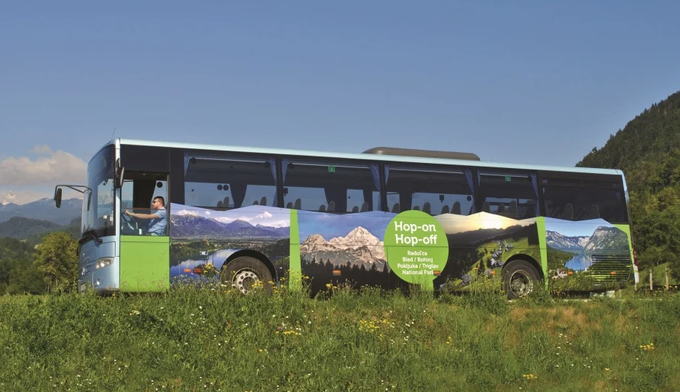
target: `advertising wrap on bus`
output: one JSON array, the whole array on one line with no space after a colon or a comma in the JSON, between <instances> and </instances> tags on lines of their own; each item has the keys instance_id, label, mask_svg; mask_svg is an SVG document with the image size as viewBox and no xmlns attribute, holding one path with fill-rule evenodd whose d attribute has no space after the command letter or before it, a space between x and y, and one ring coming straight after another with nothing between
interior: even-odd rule
<instances>
[{"instance_id":1,"label":"advertising wrap on bus","mask_svg":"<svg viewBox=\"0 0 680 392\"><path fill-rule=\"evenodd\" d=\"M346 214L293 210L264 206L252 206L223 211L171 204L171 278L211 279L217 277L217 273L231 256L245 249L261 254L274 264L275 278L285 277L288 271L293 275L314 277L311 283L313 291L321 290L328 284L337 285L345 282L358 285L373 285L389 288L401 286L406 283L419 285L426 290L438 289L447 282L462 287L473 283L481 277L500 276L504 264L517 258L539 261L541 269L554 279L571 279L578 275L600 270L600 264L606 264L606 274L611 275L612 261L618 264L621 275L627 274L631 264L619 260L630 260L629 233L601 219L586 220L577 222L541 217L519 220L484 212L465 216L448 213L432 216L421 211L412 210L399 213L375 211ZM292 286L301 280L292 279Z\"/></svg>"}]
</instances>

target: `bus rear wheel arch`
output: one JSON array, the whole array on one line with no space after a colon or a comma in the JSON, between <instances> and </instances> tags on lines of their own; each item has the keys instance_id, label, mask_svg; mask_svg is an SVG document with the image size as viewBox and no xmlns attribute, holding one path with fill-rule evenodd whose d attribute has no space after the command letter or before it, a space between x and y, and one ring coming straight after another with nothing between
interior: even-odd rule
<instances>
[{"instance_id":1,"label":"bus rear wheel arch","mask_svg":"<svg viewBox=\"0 0 680 392\"><path fill-rule=\"evenodd\" d=\"M257 258L250 256L238 256L226 264L221 274L221 283L232 287L238 290L243 294L247 294L253 291L256 287L261 286L267 294L271 294L272 290L273 280L271 272L267 265Z\"/></svg>"},{"instance_id":2,"label":"bus rear wheel arch","mask_svg":"<svg viewBox=\"0 0 680 392\"><path fill-rule=\"evenodd\" d=\"M524 297L530 294L538 287L540 275L535 266L529 261L522 259L516 259L507 264L503 271L503 287L507 295L508 299L515 299Z\"/></svg>"}]
</instances>

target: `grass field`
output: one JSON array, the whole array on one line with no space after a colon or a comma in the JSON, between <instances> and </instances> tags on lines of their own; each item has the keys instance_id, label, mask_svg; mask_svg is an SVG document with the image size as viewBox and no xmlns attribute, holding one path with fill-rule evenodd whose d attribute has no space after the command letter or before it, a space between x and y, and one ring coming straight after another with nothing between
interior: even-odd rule
<instances>
[{"instance_id":1,"label":"grass field","mask_svg":"<svg viewBox=\"0 0 680 392\"><path fill-rule=\"evenodd\" d=\"M620 299L598 298L587 302L555 300L542 293L526 300L507 302L499 292L481 290L465 296L414 294L408 298L394 292L386 293L371 289L358 294L340 289L327 299L311 299L305 294L279 290L269 297L260 294L241 296L215 288L199 289L184 287L164 294L105 297L70 294L36 297L0 297L0 391L407 391L611 391L676 390L680 382L680 366L677 357L680 347L680 297L676 294Z\"/></svg>"}]
</instances>

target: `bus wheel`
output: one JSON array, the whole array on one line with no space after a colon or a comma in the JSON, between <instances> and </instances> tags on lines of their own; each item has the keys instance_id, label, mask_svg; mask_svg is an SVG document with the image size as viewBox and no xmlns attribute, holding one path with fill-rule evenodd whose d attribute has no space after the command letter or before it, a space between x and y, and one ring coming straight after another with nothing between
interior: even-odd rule
<instances>
[{"instance_id":1,"label":"bus wheel","mask_svg":"<svg viewBox=\"0 0 680 392\"><path fill-rule=\"evenodd\" d=\"M508 299L514 299L526 296L534 290L534 286L539 278L538 272L532 264L524 260L515 260L506 267L503 273L503 280L504 288L507 294Z\"/></svg>"},{"instance_id":2,"label":"bus wheel","mask_svg":"<svg viewBox=\"0 0 680 392\"><path fill-rule=\"evenodd\" d=\"M247 256L240 256L228 263L224 274L222 274L221 281L223 284L230 285L234 288L238 289L241 293L246 294L253 291L254 287L263 287L268 295L272 293L272 277L271 273L265 264L261 261L255 258Z\"/></svg>"}]
</instances>

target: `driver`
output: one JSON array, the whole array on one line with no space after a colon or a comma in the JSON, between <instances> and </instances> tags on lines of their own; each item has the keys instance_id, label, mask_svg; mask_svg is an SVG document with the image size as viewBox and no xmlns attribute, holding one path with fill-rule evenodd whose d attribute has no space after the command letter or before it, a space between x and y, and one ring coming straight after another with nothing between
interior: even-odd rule
<instances>
[{"instance_id":1,"label":"driver","mask_svg":"<svg viewBox=\"0 0 680 392\"><path fill-rule=\"evenodd\" d=\"M158 196L153 199L152 208L156 210L155 212L147 214L139 213L134 213L128 210L125 211L125 214L135 218L144 219L150 219L148 233L153 236L158 236L165 235L167 224L167 212L165 208L165 202L163 197Z\"/></svg>"}]
</instances>

